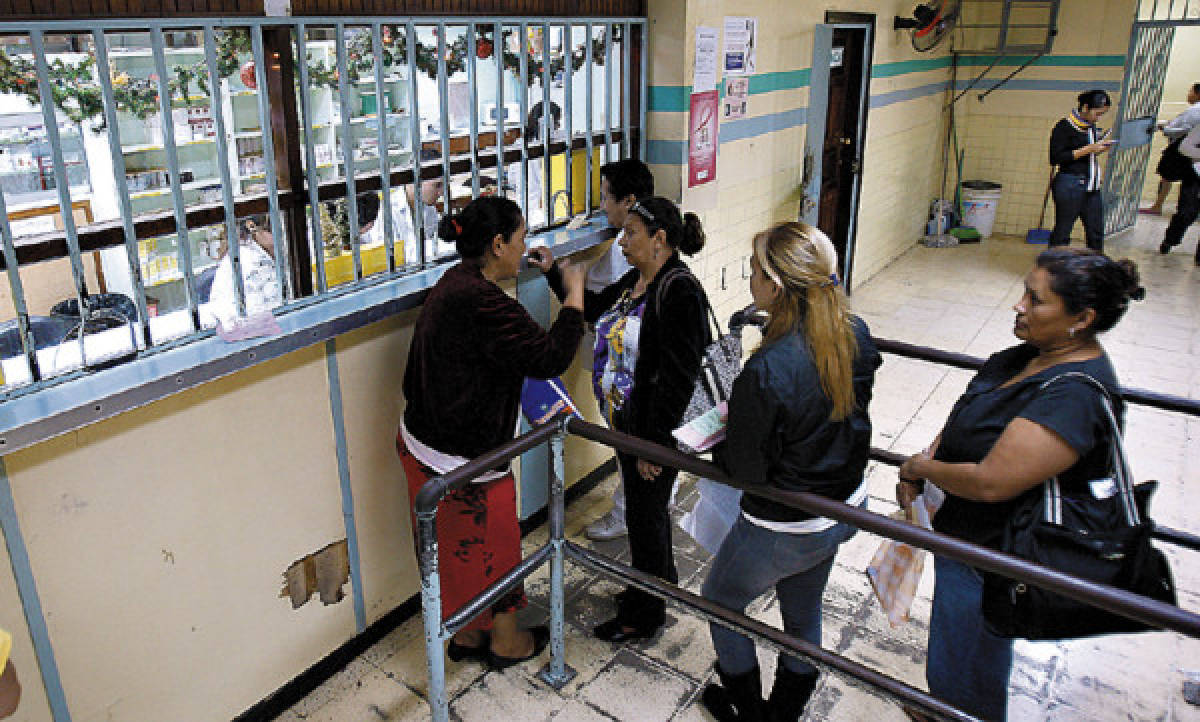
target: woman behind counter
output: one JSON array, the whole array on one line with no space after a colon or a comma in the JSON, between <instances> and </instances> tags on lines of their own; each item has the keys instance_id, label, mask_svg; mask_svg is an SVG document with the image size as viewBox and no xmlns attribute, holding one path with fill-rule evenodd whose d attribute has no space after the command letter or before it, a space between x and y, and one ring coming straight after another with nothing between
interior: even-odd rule
<instances>
[{"instance_id":1,"label":"woman behind counter","mask_svg":"<svg viewBox=\"0 0 1200 722\"><path fill-rule=\"evenodd\" d=\"M566 287L565 302L550 330L545 330L497 283L516 277L525 251L526 226L516 203L496 196L473 200L460 214L442 218L437 234L442 239L455 242L463 261L448 269L429 293L415 327L403 384L407 405L396 441L413 501L427 479L446 472L514 438L524 377L549 378L563 373L571 364L583 332L583 268L566 264L557 276ZM438 508L438 545L442 584L442 615L454 612L521 561L513 474L506 463L460 491L447 495ZM451 659L479 658L498 670L541 654L550 636L545 625L524 631L517 626L516 611L527 604L522 588L516 588L453 637L447 652Z\"/></svg>"},{"instance_id":2,"label":"woman behind counter","mask_svg":"<svg viewBox=\"0 0 1200 722\"><path fill-rule=\"evenodd\" d=\"M739 482L789 491L807 491L858 506L865 502L867 489L863 476L868 457L871 428L868 412L875 372L882 362L864 322L850 314L836 275L837 253L820 229L789 221L756 235L752 246L750 288L755 306L769 314L762 343L746 363L731 391L726 441L717 448L716 462ZM720 548L702 590L705 597L738 612L771 587L777 591L785 632L820 646L822 598L838 546L853 535L856 528L747 494L742 497L742 512ZM706 687L701 701L717 720L796 721L819 679L817 668L797 657L781 656L770 696L764 707L755 647L749 638L713 623L711 630L721 684Z\"/></svg>"},{"instance_id":3,"label":"woman behind counter","mask_svg":"<svg viewBox=\"0 0 1200 722\"><path fill-rule=\"evenodd\" d=\"M1144 298L1136 266L1131 260L1114 261L1097 251L1065 249L1043 251L1025 280L1025 293L1015 307L1014 334L1024 342L990 357L959 398L929 452L912 456L899 468L898 501L907 508L920 490L915 481L925 479L946 491L946 499L933 520L934 530L985 546L996 547L1020 496L1056 475L1065 495L1089 493L1088 481L1110 477L1111 437L1102 393L1085 379L1065 377L1043 388L1044 383L1066 372L1082 372L1102 384L1114 402L1118 419L1123 411L1116 373L1096 335L1112 328L1127 310L1130 301ZM1012 665L1012 640L996 636L985 628L981 608L983 582L978 570L939 555L935 559L936 580L930 624L926 676L932 694L972 714L992 721L1005 719L1008 681Z\"/></svg>"},{"instance_id":4,"label":"woman behind counter","mask_svg":"<svg viewBox=\"0 0 1200 722\"><path fill-rule=\"evenodd\" d=\"M653 196L631 204L618 245L633 268L618 281L598 292L584 292L584 317L597 325L593 370L594 386L609 424L617 430L663 445L675 446L671 433L680 423L692 395L704 348L711 342L704 289L679 257L679 251L691 256L701 250L705 241L699 218L690 212L683 216L672 201ZM617 451L619 467L626 496L626 521L633 567L675 584L678 579L673 557L668 503L677 472ZM612 642L653 637L665 622L665 601L631 586L617 595L617 616L594 627L595 637ZM539 263L560 299L564 296L562 280L546 254Z\"/></svg>"},{"instance_id":5,"label":"woman behind counter","mask_svg":"<svg viewBox=\"0 0 1200 722\"><path fill-rule=\"evenodd\" d=\"M1087 247L1099 251L1103 251L1103 236L1104 214L1101 189L1103 179L1098 158L1112 147L1117 139L1108 139L1094 124L1111 108L1111 99L1104 90L1092 90L1078 95L1078 106L1056 124L1052 131L1049 143L1049 160L1051 165L1059 168L1052 185L1055 208L1055 223L1049 242L1050 246L1068 245L1076 218L1081 219L1084 227Z\"/></svg>"}]
</instances>

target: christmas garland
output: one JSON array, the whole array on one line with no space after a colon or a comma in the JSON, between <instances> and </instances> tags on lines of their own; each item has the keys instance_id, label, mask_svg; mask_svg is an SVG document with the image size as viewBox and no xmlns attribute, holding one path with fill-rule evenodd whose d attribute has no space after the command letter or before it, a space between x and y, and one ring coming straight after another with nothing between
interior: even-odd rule
<instances>
[{"instance_id":1,"label":"christmas garland","mask_svg":"<svg viewBox=\"0 0 1200 722\"><path fill-rule=\"evenodd\" d=\"M100 118L96 131L103 131L103 97L95 78L96 57L88 56L73 64L56 58L47 65L54 106L75 123ZM112 75L114 100L118 110L143 120L159 112L159 79L155 73L144 79L121 72ZM228 78L242 69L246 84L252 88L253 66L241 59L251 51L250 35L245 29L216 32L216 64L219 77ZM0 48L0 92L22 95L34 106L41 103L35 63L24 56L9 56ZM193 82L204 96L209 94L208 71L205 61L173 66L167 85L172 98L186 105L191 105L190 90ZM346 45L348 82L373 77L374 57L370 30L351 30ZM555 77L566 68L566 55L561 52L547 54L535 48L532 35L525 39L529 85L542 76L548 61L550 77ZM408 63L407 45L402 26L385 25L381 27L382 57L385 67ZM572 48L570 55L572 71L577 71L585 64L589 51L595 64L604 65L607 29L601 36L592 38L590 48L582 44ZM445 66L448 76L466 70L468 43L467 34L462 34L446 47ZM336 89L339 81L336 65L329 66L308 56L307 60L310 84ZM415 66L433 80L438 78L437 43L431 46L417 41ZM502 56L504 68L519 73L521 56L509 48L518 31L506 29L503 33ZM476 56L482 61L495 53L494 30L490 27L479 27L476 38ZM620 42L619 26L613 42ZM531 31L541 34L541 28L533 27Z\"/></svg>"}]
</instances>

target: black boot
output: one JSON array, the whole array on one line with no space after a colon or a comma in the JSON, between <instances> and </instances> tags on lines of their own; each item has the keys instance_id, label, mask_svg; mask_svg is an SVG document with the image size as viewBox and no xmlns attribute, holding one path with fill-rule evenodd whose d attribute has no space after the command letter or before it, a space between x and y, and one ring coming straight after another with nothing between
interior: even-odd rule
<instances>
[{"instance_id":1,"label":"black boot","mask_svg":"<svg viewBox=\"0 0 1200 722\"><path fill-rule=\"evenodd\" d=\"M786 668L781 660L777 667L775 678L770 696L766 703L767 719L771 722L796 722L802 713L815 688L819 673L815 670L808 673L796 673Z\"/></svg>"},{"instance_id":2,"label":"black boot","mask_svg":"<svg viewBox=\"0 0 1200 722\"><path fill-rule=\"evenodd\" d=\"M722 684L708 684L702 694L701 703L718 722L761 722L765 720L765 713L761 690L760 671L757 666L740 675L730 675L723 671L719 664L715 667Z\"/></svg>"}]
</instances>

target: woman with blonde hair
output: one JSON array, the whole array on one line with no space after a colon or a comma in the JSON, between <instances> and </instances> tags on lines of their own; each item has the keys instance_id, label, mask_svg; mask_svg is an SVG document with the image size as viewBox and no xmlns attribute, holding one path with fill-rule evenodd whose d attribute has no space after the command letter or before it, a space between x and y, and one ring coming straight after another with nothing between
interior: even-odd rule
<instances>
[{"instance_id":1,"label":"woman with blonde hair","mask_svg":"<svg viewBox=\"0 0 1200 722\"><path fill-rule=\"evenodd\" d=\"M867 487L863 476L868 457L871 426L867 411L880 358L864 322L851 314L836 271L838 254L822 231L803 223L789 222L776 225L754 236L750 288L755 305L769 315L762 341L734 383L729 403L727 438L716 450L716 461L736 480L747 485L813 493L855 505L865 504ZM747 493L742 496L741 514L721 546L702 590L705 597L739 612L771 587L777 591L785 632L820 645L822 596L838 546L854 534L855 528ZM719 720L797 720L817 684L818 670L797 657L780 657L770 698L763 702L755 647L749 638L714 624L711 628L720 683L708 685L701 702Z\"/></svg>"}]
</instances>

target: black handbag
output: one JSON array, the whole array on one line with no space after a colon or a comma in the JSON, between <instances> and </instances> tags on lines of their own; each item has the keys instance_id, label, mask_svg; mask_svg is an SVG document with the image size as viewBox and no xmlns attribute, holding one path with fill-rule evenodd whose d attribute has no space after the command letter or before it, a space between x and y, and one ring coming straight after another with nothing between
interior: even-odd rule
<instances>
[{"instance_id":1,"label":"black handbag","mask_svg":"<svg viewBox=\"0 0 1200 722\"><path fill-rule=\"evenodd\" d=\"M1177 604L1173 579L1165 555L1150 543L1154 525L1146 512L1157 482L1132 485L1118 425L1108 393L1098 381L1080 372L1067 372L1045 382L1040 389L1066 377L1083 378L1101 390L1112 436L1112 478L1093 481L1087 490L1064 495L1056 477L1021 498L1004 531L1000 551L1095 582L1106 584L1173 605ZM1077 638L1103 634L1136 632L1154 629L1148 625L1029 584L985 570L982 609L987 628L1001 637L1037 640Z\"/></svg>"},{"instance_id":2,"label":"black handbag","mask_svg":"<svg viewBox=\"0 0 1200 722\"><path fill-rule=\"evenodd\" d=\"M703 351L700 372L695 382L692 394L679 424L683 426L709 411L718 404L729 399L734 381L742 369L742 347L740 329L730 326L730 333L723 333L712 307L706 296L704 300L709 320L716 331L714 339ZM676 268L667 272L660 282L655 300L655 312L661 318L662 299L668 286L678 278L690 277L693 283L700 285L698 280L685 268ZM679 448L687 453L699 453L682 442L678 442Z\"/></svg>"},{"instance_id":3,"label":"black handbag","mask_svg":"<svg viewBox=\"0 0 1200 722\"><path fill-rule=\"evenodd\" d=\"M1156 172L1162 179L1173 182L1186 180L1190 178L1195 179L1196 175L1192 160L1183 155L1179 149L1184 138L1179 138L1169 143L1163 150L1156 168Z\"/></svg>"}]
</instances>

